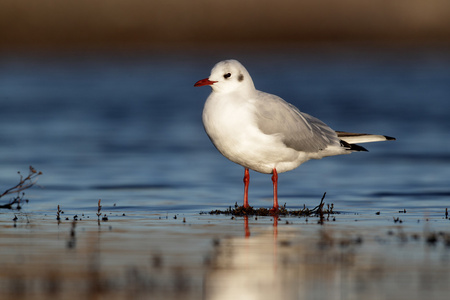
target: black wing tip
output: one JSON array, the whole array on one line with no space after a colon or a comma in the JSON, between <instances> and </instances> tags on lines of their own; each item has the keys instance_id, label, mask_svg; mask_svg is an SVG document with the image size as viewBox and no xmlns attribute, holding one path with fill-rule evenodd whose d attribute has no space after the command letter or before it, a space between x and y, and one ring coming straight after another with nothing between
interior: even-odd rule
<instances>
[{"instance_id":1,"label":"black wing tip","mask_svg":"<svg viewBox=\"0 0 450 300\"><path fill-rule=\"evenodd\" d=\"M362 151L367 152L369 151L365 148L359 145L355 144L350 144L342 140L340 141L341 145L346 148L347 148L348 151Z\"/></svg>"},{"instance_id":2,"label":"black wing tip","mask_svg":"<svg viewBox=\"0 0 450 300\"><path fill-rule=\"evenodd\" d=\"M367 152L369 151L365 148L359 145L355 144L350 144L350 149L348 150L355 151L362 151Z\"/></svg>"},{"instance_id":3,"label":"black wing tip","mask_svg":"<svg viewBox=\"0 0 450 300\"><path fill-rule=\"evenodd\" d=\"M396 138L388 136L383 136L387 139L385 140L396 140Z\"/></svg>"}]
</instances>

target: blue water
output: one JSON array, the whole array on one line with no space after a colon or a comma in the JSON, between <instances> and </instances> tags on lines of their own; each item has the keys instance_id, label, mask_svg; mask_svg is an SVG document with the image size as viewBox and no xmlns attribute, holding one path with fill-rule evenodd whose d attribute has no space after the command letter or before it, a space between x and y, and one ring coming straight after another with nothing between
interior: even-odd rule
<instances>
[{"instance_id":1,"label":"blue water","mask_svg":"<svg viewBox=\"0 0 450 300\"><path fill-rule=\"evenodd\" d=\"M4 55L0 59L0 187L2 191L18 182L17 170L26 174L29 164L44 173L38 180L38 185L26 191L26 197L31 201L23 207L26 211L54 213L58 204L73 214L88 209L95 209L99 198L106 207L122 211L169 212L174 211L197 212L223 208L242 202L243 186L243 168L222 157L211 144L202 127L201 114L204 102L210 91L209 87L194 88L193 83L209 75L211 67L219 60L233 58L240 60L250 72L257 88L280 96L300 109L321 119L336 130L383 134L396 137L397 141L363 145L371 152L329 158L308 162L291 172L279 174L279 200L289 208L317 206L323 193L327 192L327 201L334 203L336 210L350 213L371 210L393 210L440 211L449 206L450 150L450 52L435 50L340 48L339 49L283 50L260 52L256 55L249 51L190 51L175 53L56 54ZM251 172L250 205L270 207L272 189L270 176ZM6 203L9 197L0 199Z\"/></svg>"}]
</instances>

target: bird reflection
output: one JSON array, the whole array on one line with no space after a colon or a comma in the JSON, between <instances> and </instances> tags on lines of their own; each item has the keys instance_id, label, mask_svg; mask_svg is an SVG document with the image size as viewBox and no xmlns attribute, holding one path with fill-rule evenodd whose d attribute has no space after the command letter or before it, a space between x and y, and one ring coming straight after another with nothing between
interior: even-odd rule
<instances>
[{"instance_id":1,"label":"bird reflection","mask_svg":"<svg viewBox=\"0 0 450 300\"><path fill-rule=\"evenodd\" d=\"M245 238L249 238L251 235L249 224L249 216L244 216L244 224ZM273 217L273 231L274 239L276 240L278 233L278 217L279 216L275 215Z\"/></svg>"}]
</instances>

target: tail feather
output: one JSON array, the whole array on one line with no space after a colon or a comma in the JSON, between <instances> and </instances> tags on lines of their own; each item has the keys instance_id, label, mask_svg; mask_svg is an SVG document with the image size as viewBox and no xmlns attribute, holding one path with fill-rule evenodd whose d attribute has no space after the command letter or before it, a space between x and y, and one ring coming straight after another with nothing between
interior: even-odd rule
<instances>
[{"instance_id":1,"label":"tail feather","mask_svg":"<svg viewBox=\"0 0 450 300\"><path fill-rule=\"evenodd\" d=\"M370 134L358 133L353 133L340 131L336 131L337 134L340 139L345 142L349 144L362 143L372 142L383 141L392 140L396 140L395 138L387 136L381 135Z\"/></svg>"}]
</instances>

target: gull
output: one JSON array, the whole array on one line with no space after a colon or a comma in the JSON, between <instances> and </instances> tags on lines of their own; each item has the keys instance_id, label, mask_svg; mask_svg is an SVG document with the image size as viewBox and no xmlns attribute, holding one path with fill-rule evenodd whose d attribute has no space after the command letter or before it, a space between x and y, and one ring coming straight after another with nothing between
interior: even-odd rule
<instances>
[{"instance_id":1,"label":"gull","mask_svg":"<svg viewBox=\"0 0 450 300\"><path fill-rule=\"evenodd\" d=\"M220 153L231 161L244 167L244 208L248 208L249 169L266 174L272 174L273 190L273 207L271 211L278 211L278 173L293 170L303 163L311 159L319 159L329 156L348 154L357 151L368 151L355 143L362 143L391 140L396 138L382 135L353 133L333 130L322 121L301 111L296 107L277 96L257 90L250 75L244 66L235 59L220 61L214 66L209 77L195 82L194 87L211 86L212 91L205 103L202 116L204 128L211 141Z\"/></svg>"}]
</instances>

